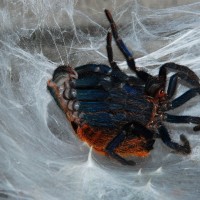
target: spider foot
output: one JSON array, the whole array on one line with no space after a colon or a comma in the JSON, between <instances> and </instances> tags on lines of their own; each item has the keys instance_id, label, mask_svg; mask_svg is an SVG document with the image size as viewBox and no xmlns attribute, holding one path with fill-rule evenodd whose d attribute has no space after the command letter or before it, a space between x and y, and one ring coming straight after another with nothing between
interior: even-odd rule
<instances>
[{"instance_id":1,"label":"spider foot","mask_svg":"<svg viewBox=\"0 0 200 200\"><path fill-rule=\"evenodd\" d=\"M200 129L200 125L198 125L194 127L193 130L195 131L199 131Z\"/></svg>"},{"instance_id":2,"label":"spider foot","mask_svg":"<svg viewBox=\"0 0 200 200\"><path fill-rule=\"evenodd\" d=\"M125 160L124 164L123 162L122 164L131 166L135 166L137 164L132 160Z\"/></svg>"},{"instance_id":3,"label":"spider foot","mask_svg":"<svg viewBox=\"0 0 200 200\"><path fill-rule=\"evenodd\" d=\"M106 151L109 153L110 157L114 158L115 159L120 163L123 165L126 165L133 166L137 164L132 160L127 160L123 158L117 154L113 152L109 152L111 151L107 149Z\"/></svg>"},{"instance_id":4,"label":"spider foot","mask_svg":"<svg viewBox=\"0 0 200 200\"><path fill-rule=\"evenodd\" d=\"M176 152L176 153L187 154L191 153L191 148L188 140L185 135L181 134L180 137L180 138L182 145L172 141L167 130L163 124L159 129L159 132L162 140L165 144Z\"/></svg>"},{"instance_id":5,"label":"spider foot","mask_svg":"<svg viewBox=\"0 0 200 200\"><path fill-rule=\"evenodd\" d=\"M184 145L180 146L180 152L184 154L190 154L191 152L191 148L188 140L185 135L181 134L180 137L180 139L183 144Z\"/></svg>"}]
</instances>

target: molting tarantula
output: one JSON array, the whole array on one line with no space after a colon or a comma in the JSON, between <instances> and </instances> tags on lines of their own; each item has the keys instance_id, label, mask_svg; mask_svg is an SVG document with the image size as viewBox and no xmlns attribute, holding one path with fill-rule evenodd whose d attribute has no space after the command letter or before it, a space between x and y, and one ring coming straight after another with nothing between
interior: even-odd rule
<instances>
[{"instance_id":1,"label":"molting tarantula","mask_svg":"<svg viewBox=\"0 0 200 200\"><path fill-rule=\"evenodd\" d=\"M194 127L194 131L200 130L200 117L186 116L180 116L168 114L167 111L175 109L200 93L199 77L191 70L187 67L173 63L167 63L161 66L157 76L153 76L135 66L135 61L132 55L118 34L117 28L110 12L105 10L106 16L110 24L112 32L108 32L107 37L107 51L110 67L102 64L88 64L74 68L67 66L60 66L54 71L52 79L47 82L49 91L70 122L77 135L81 140L86 142L97 151L105 155L108 155L123 164L135 165L134 161L124 159L128 156L147 156L152 149L156 138L158 137L170 148L177 152L184 154L189 154L191 150L189 142L184 135L180 135L181 144L172 141L166 128L163 122L178 123L189 123L198 124ZM129 67L137 76L130 76L120 70L113 58L113 53L111 44L112 38L112 34L118 47L124 56ZM177 88L178 80L182 80L191 86L192 88L177 98L171 100ZM166 90L167 70L172 70L177 72L169 78L168 88Z\"/></svg>"}]
</instances>

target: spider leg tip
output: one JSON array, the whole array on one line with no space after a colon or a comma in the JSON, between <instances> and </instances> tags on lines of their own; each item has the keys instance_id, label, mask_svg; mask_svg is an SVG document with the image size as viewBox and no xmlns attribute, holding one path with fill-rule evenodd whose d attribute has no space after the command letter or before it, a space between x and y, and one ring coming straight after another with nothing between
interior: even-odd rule
<instances>
[{"instance_id":1,"label":"spider leg tip","mask_svg":"<svg viewBox=\"0 0 200 200\"><path fill-rule=\"evenodd\" d=\"M200 130L200 125L198 125L194 127L193 130L194 132L195 130L195 132Z\"/></svg>"},{"instance_id":2,"label":"spider leg tip","mask_svg":"<svg viewBox=\"0 0 200 200\"><path fill-rule=\"evenodd\" d=\"M111 41L112 37L112 33L109 31L108 30L107 36L107 40Z\"/></svg>"},{"instance_id":3,"label":"spider leg tip","mask_svg":"<svg viewBox=\"0 0 200 200\"><path fill-rule=\"evenodd\" d=\"M180 139L183 143L184 142L188 141L185 135L183 134L180 135Z\"/></svg>"},{"instance_id":4,"label":"spider leg tip","mask_svg":"<svg viewBox=\"0 0 200 200\"><path fill-rule=\"evenodd\" d=\"M104 12L107 13L110 11L108 9L104 9Z\"/></svg>"},{"instance_id":5,"label":"spider leg tip","mask_svg":"<svg viewBox=\"0 0 200 200\"><path fill-rule=\"evenodd\" d=\"M104 11L109 22L112 23L113 23L113 19L111 13L108 9L105 9Z\"/></svg>"}]
</instances>

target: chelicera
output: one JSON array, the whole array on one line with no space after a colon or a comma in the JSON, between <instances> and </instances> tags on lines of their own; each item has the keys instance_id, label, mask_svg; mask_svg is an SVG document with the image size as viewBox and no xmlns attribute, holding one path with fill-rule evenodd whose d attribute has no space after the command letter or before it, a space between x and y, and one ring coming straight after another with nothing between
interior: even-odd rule
<instances>
[{"instance_id":1,"label":"chelicera","mask_svg":"<svg viewBox=\"0 0 200 200\"><path fill-rule=\"evenodd\" d=\"M199 77L191 70L185 66L173 63L166 63L160 67L158 75L154 76L136 67L134 58L118 34L117 28L110 12L105 10L106 16L110 24L112 32L108 32L107 37L107 51L110 67L102 64L88 64L74 68L67 66L60 66L54 71L52 79L47 82L48 89L60 108L66 115L78 137L98 152L111 157L119 161L120 163L134 165L135 161L124 159L128 156L147 156L152 149L156 138L160 138L162 142L174 151L183 154L189 154L191 150L189 142L185 135L180 135L181 143L173 142L165 126L165 122L174 123L191 123L196 124L193 130L196 131L200 130L200 117L188 116L180 116L168 114L167 111L175 109L199 94L200 90ZM128 66L136 76L132 76L128 75L121 70L113 59L113 53L111 43L113 37L118 47L124 56ZM177 85L180 80L186 83L192 88L179 97L172 99L176 91ZM175 74L170 77L168 87L166 86L167 78L167 71L174 70Z\"/></svg>"}]
</instances>

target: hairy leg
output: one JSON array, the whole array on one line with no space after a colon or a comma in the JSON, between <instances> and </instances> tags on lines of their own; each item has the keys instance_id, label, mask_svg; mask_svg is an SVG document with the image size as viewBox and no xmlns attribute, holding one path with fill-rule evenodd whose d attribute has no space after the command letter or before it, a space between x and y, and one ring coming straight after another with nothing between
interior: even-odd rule
<instances>
[{"instance_id":1,"label":"hairy leg","mask_svg":"<svg viewBox=\"0 0 200 200\"><path fill-rule=\"evenodd\" d=\"M172 123L188 123L199 124L192 129L195 131L199 131L200 129L200 117L188 116L179 116L167 114L166 117L165 121Z\"/></svg>"},{"instance_id":2,"label":"hairy leg","mask_svg":"<svg viewBox=\"0 0 200 200\"><path fill-rule=\"evenodd\" d=\"M127 83L138 85L142 85L143 83L144 82L139 79L135 77L126 75L126 74L122 72L115 61L113 61L113 56L112 43L111 45L112 41L112 34L109 32L108 31L107 38L107 47L106 45L107 50L108 58L110 65L113 70L111 75L119 78L121 80L119 81L125 82L129 82Z\"/></svg>"},{"instance_id":3,"label":"hairy leg","mask_svg":"<svg viewBox=\"0 0 200 200\"><path fill-rule=\"evenodd\" d=\"M180 135L180 139L183 144L184 145L181 145L177 143L172 141L166 128L164 125L161 125L158 130L159 130L159 133L162 140L164 144L168 146L170 148L174 150L178 153L187 154L191 153L191 150L189 142L185 136L184 135Z\"/></svg>"},{"instance_id":4,"label":"hairy leg","mask_svg":"<svg viewBox=\"0 0 200 200\"><path fill-rule=\"evenodd\" d=\"M197 75L191 70L187 67L182 65L179 65L175 63L166 63L160 67L159 75L159 79L164 79L162 80L166 82L166 79L167 69L172 69L170 70L178 71L177 73L170 77L169 84L168 88L167 93L169 99L173 96L176 90L178 81L179 79L183 81L193 87L198 87L200 86L199 81L199 79Z\"/></svg>"},{"instance_id":5,"label":"hairy leg","mask_svg":"<svg viewBox=\"0 0 200 200\"><path fill-rule=\"evenodd\" d=\"M200 94L200 87L196 88L194 88L189 90L183 94L172 101L169 109L170 110L174 109L182 105L191 99Z\"/></svg>"},{"instance_id":6,"label":"hairy leg","mask_svg":"<svg viewBox=\"0 0 200 200\"><path fill-rule=\"evenodd\" d=\"M133 57L131 52L130 52L121 38L119 37L116 24L115 23L109 10L105 10L105 13L109 22L110 22L111 27L113 36L118 47L126 59L128 65L131 70L135 72L140 79L144 81L148 81L147 80L151 75L146 72L142 71L143 70L138 70L135 65L135 61Z\"/></svg>"},{"instance_id":7,"label":"hairy leg","mask_svg":"<svg viewBox=\"0 0 200 200\"><path fill-rule=\"evenodd\" d=\"M146 139L144 139L144 143L141 147L140 151L146 150L144 151L148 152L153 149L153 145L155 141L153 138L154 137L154 133L138 123L134 121L130 123L125 124L117 136L113 138L113 139L108 145L106 148L106 152L112 157L117 160L121 163L127 165L135 165L135 162L127 160L126 160L120 156L115 152L115 149L122 144L125 140L129 138L129 139L137 137L142 137ZM132 144L133 146L135 145L133 144ZM136 144L135 144L136 146L138 145ZM137 146L136 148L138 148ZM128 152L128 149L127 150Z\"/></svg>"}]
</instances>

